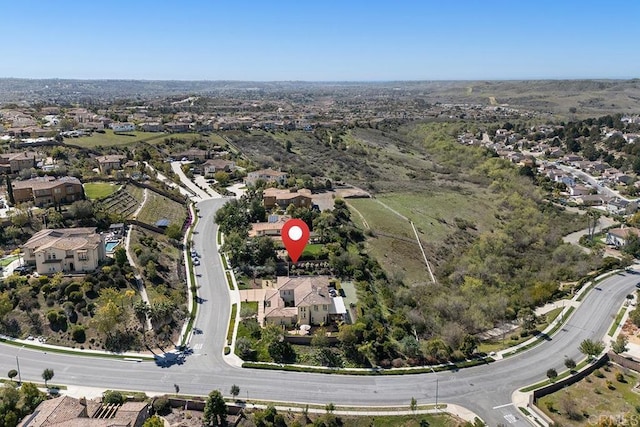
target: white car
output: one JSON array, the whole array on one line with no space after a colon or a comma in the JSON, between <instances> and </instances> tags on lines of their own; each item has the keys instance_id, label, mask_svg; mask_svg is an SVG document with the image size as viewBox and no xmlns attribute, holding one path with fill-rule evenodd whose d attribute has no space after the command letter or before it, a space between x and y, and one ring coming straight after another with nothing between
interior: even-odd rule
<instances>
[{"instance_id":1,"label":"white car","mask_svg":"<svg viewBox=\"0 0 640 427\"><path fill-rule=\"evenodd\" d=\"M200 264L200 262L198 258L193 258L193 265L195 266L199 266Z\"/></svg>"}]
</instances>

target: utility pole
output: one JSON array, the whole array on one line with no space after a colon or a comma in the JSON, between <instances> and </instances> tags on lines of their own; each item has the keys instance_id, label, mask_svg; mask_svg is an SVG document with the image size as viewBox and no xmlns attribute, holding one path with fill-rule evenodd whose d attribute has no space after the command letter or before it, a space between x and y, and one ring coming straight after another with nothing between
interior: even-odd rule
<instances>
[{"instance_id":1,"label":"utility pole","mask_svg":"<svg viewBox=\"0 0 640 427\"><path fill-rule=\"evenodd\" d=\"M21 373L20 368L18 355L16 355L16 359L18 375L19 380L18 382L21 386Z\"/></svg>"}]
</instances>

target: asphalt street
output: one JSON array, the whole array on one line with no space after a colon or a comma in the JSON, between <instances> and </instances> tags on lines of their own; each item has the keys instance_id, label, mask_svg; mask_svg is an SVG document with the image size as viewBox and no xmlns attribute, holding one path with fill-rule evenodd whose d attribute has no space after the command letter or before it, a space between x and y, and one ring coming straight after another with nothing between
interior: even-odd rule
<instances>
[{"instance_id":1,"label":"asphalt street","mask_svg":"<svg viewBox=\"0 0 640 427\"><path fill-rule=\"evenodd\" d=\"M166 367L158 366L153 362L127 361L53 353L6 345L0 347L0 369L15 369L18 359L23 380L41 382L42 371L48 367L56 372L52 383L165 393L174 392L173 384L179 384L181 393L204 395L213 389L218 389L228 396L231 385L236 384L241 388L240 398L272 400L276 401L360 406L409 405L412 397L422 404L435 402L437 386L438 402L459 404L477 413L490 425L529 425L516 408L511 405L511 395L516 389L544 379L548 368L563 370L565 357L582 358L578 350L579 343L586 338L603 339L617 311L640 277L630 273L621 273L603 281L583 301L560 332L547 342L522 353L494 363L453 372L395 376L351 376L241 369L226 363L223 355L230 309L230 294L216 248L216 226L213 221L214 211L224 203L225 199L208 199L197 204L201 215L193 237L194 247L201 254L202 264L195 268L201 301L198 305L198 316L195 326L203 332L192 336L190 347L193 352L183 363Z\"/></svg>"}]
</instances>

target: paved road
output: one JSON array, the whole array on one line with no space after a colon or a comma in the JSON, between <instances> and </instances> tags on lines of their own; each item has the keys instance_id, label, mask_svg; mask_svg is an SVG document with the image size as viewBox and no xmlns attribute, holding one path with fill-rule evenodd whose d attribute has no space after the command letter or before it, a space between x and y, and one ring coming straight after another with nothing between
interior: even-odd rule
<instances>
[{"instance_id":1,"label":"paved road","mask_svg":"<svg viewBox=\"0 0 640 427\"><path fill-rule=\"evenodd\" d=\"M358 405L408 405L413 396L421 404L434 402L437 388L439 402L455 403L473 410L485 419L489 425L529 425L511 404L511 394L517 388L544 379L546 370L552 367L562 371L565 357L582 358L577 349L580 342L586 338L600 339L604 336L626 294L632 292L639 277L632 274L620 274L604 281L586 297L563 330L549 342L516 356L488 365L466 369L457 372L396 376L348 376L240 369L225 363L222 351L226 337L230 297L216 250L216 226L212 220L215 209L225 202L221 199L210 199L197 204L203 217L198 223L193 242L205 261L195 271L199 276L201 301L196 326L203 334L194 334L191 343L194 353L181 365L161 367L151 362L133 362L48 353L2 345L0 353L0 367L6 370L14 368L18 354L22 380L40 381L42 371L49 367L56 373L52 383L87 385L98 387L155 392L174 392L173 384L178 384L183 393L204 395L215 388L228 395L232 383L241 387L241 397L280 401Z\"/></svg>"},{"instance_id":2,"label":"paved road","mask_svg":"<svg viewBox=\"0 0 640 427\"><path fill-rule=\"evenodd\" d=\"M596 178L590 175L585 172L570 166L558 164L557 165L558 168L566 172L574 175L593 186L599 193L609 197L616 197L623 200L632 201L619 193L620 192L613 189L607 186L599 184Z\"/></svg>"}]
</instances>

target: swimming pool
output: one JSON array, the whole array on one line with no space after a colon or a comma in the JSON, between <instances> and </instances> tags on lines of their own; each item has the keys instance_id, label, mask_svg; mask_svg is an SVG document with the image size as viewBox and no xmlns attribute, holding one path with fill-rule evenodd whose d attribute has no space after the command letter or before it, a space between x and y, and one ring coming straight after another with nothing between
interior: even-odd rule
<instances>
[{"instance_id":1,"label":"swimming pool","mask_svg":"<svg viewBox=\"0 0 640 427\"><path fill-rule=\"evenodd\" d=\"M113 252L115 248L120 242L121 241L108 241L106 242L105 243L105 249L107 253L109 253Z\"/></svg>"}]
</instances>

